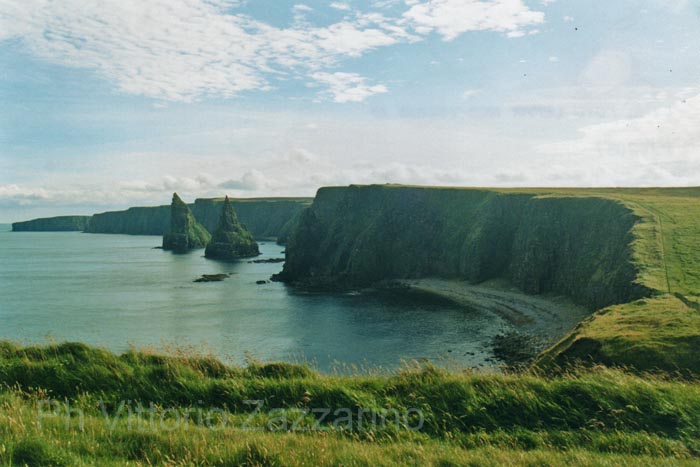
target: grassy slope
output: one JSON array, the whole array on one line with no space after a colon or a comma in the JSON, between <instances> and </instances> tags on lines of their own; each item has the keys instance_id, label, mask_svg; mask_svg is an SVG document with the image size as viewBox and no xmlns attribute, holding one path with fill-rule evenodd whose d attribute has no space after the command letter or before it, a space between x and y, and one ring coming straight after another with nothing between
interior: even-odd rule
<instances>
[{"instance_id":1,"label":"grassy slope","mask_svg":"<svg viewBox=\"0 0 700 467\"><path fill-rule=\"evenodd\" d=\"M543 378L533 374L507 375L498 374L450 373L432 368L409 368L393 375L326 376L289 364L252 365L246 368L232 368L210 358L185 355L166 357L130 352L120 356L78 344L26 348L0 343L0 396L0 465L63 466L99 465L104 466L145 465L174 466L306 466L356 465L360 466L575 465L693 465L700 451L700 384L639 377L604 369ZM286 431L280 417L296 420L300 408L356 408L373 409L418 407L425 415L425 425L418 433L392 427L335 429L332 423L322 423L323 431ZM130 427L123 418L112 431L98 408L97 400L105 400L113 416L118 401L126 399L158 403L159 411L173 407L226 407L227 427L221 431L183 425L171 431L157 427ZM79 431L77 415L67 427L65 417L43 419L41 429L37 422L37 401L48 397L71 401L71 408L85 411L85 431ZM281 408L281 413L258 415L250 425L259 429L248 431L236 429L248 419L251 409L243 404L244 399L263 399L267 408ZM310 427L315 421L310 415L300 425Z\"/></svg>"},{"instance_id":2,"label":"grassy slope","mask_svg":"<svg viewBox=\"0 0 700 467\"><path fill-rule=\"evenodd\" d=\"M589 359L599 363L628 366L641 370L658 369L700 374L700 361L695 350L700 344L700 267L700 188L678 188L666 189L579 190L561 190L557 195L574 193L601 196L619 200L631 208L642 219L635 227L634 257L640 269L639 282L659 293L656 297L601 310L576 328L573 333L543 355L539 362L543 366L566 363L573 358Z\"/></svg>"}]
</instances>

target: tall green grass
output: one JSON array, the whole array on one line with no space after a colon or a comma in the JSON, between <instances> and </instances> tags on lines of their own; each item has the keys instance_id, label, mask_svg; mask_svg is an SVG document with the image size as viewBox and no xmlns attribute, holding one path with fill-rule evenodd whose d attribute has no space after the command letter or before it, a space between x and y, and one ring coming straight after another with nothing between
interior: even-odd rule
<instances>
[{"instance_id":1,"label":"tall green grass","mask_svg":"<svg viewBox=\"0 0 700 467\"><path fill-rule=\"evenodd\" d=\"M533 373L506 374L448 371L429 366L408 367L394 373L356 376L323 375L305 367L282 363L230 367L210 357L185 354L166 356L133 351L118 355L77 343L25 348L2 342L0 346L0 383L6 388L0 392L0 465L161 465L165 466L302 465L563 465L682 465L700 455L700 383L688 380L678 381L656 376L641 377L603 368L583 369L554 377L543 377ZM123 416L111 430L110 425L122 401L153 403L159 417L174 408L181 414L192 408L213 407L222 409L229 423L217 431L196 424L178 425L172 430L146 424L138 429ZM297 431L282 420L295 421L305 409L364 409L378 413L389 410L419 409L424 421L417 431L405 424L337 426L338 417L331 415L316 426L316 414L305 414ZM70 403L73 417L47 416L39 420L39 404L44 398ZM251 418L253 407L246 400L263 400L263 411ZM82 427L78 410L83 411Z\"/></svg>"}]
</instances>

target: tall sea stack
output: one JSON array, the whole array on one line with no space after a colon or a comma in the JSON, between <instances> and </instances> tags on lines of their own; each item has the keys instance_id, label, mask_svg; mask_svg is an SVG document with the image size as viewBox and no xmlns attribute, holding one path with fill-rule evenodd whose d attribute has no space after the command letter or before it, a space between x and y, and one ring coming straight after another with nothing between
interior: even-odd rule
<instances>
[{"instance_id":1,"label":"tall sea stack","mask_svg":"<svg viewBox=\"0 0 700 467\"><path fill-rule=\"evenodd\" d=\"M170 230L163 237L163 249L178 252L184 252L191 249L204 248L212 237L204 227L198 223L187 204L174 192L171 206L171 215Z\"/></svg>"},{"instance_id":2,"label":"tall sea stack","mask_svg":"<svg viewBox=\"0 0 700 467\"><path fill-rule=\"evenodd\" d=\"M226 197L223 204L219 224L205 250L205 257L215 259L223 259L227 260L245 257L256 256L260 254L257 243L249 230L239 222L233 206L228 197Z\"/></svg>"}]
</instances>

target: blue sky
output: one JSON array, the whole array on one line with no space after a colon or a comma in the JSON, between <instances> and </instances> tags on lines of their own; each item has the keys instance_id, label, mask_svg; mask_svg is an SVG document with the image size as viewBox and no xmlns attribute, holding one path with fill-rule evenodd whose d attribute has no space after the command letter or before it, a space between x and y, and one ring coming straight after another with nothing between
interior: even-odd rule
<instances>
[{"instance_id":1,"label":"blue sky","mask_svg":"<svg viewBox=\"0 0 700 467\"><path fill-rule=\"evenodd\" d=\"M370 0L341 2L262 0L0 0L0 223L47 215L90 213L135 205L165 204L174 190L188 199L206 196L312 195L322 185L389 182L440 185L503 186L582 186L699 185L700 177L700 3L681 0L603 1L529 0Z\"/></svg>"}]
</instances>

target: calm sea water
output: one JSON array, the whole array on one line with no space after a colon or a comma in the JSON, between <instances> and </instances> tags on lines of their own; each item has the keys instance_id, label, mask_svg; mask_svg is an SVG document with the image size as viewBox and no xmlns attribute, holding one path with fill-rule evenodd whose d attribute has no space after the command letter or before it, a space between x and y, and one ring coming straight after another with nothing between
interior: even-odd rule
<instances>
[{"instance_id":1,"label":"calm sea water","mask_svg":"<svg viewBox=\"0 0 700 467\"><path fill-rule=\"evenodd\" d=\"M281 269L281 264L252 264L245 261L230 263L206 260L201 249L181 256L153 248L160 244L160 237L71 233L9 232L0 227L0 339L26 343L44 343L48 341L78 341L105 347L114 351L124 351L131 345L138 347L193 346L210 351L234 363L242 363L248 356L261 360L310 361L324 371L340 365L393 368L402 365L402 360L429 359L441 362L448 361L467 366L481 366L490 355L488 343L505 325L500 319L486 312L462 308L422 297L402 294L313 294L301 293L280 283L255 284ZM271 242L261 243L262 258L281 257L283 248ZM193 283L201 274L230 273L231 277L222 282Z\"/></svg>"}]
</instances>

